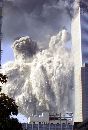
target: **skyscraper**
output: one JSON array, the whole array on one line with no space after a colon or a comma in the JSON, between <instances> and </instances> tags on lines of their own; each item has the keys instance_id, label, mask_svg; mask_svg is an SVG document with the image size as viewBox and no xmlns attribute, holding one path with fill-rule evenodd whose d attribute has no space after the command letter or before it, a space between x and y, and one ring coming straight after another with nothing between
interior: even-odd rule
<instances>
[{"instance_id":1,"label":"skyscraper","mask_svg":"<svg viewBox=\"0 0 88 130\"><path fill-rule=\"evenodd\" d=\"M1 31L2 23L2 10L3 4L3 0L0 0L0 69L1 67L1 43L2 35Z\"/></svg>"},{"instance_id":2,"label":"skyscraper","mask_svg":"<svg viewBox=\"0 0 88 130\"><path fill-rule=\"evenodd\" d=\"M86 63L85 66L84 65L81 69L81 74L82 88L82 110L83 116L83 120L86 120L88 117L88 63Z\"/></svg>"},{"instance_id":3,"label":"skyscraper","mask_svg":"<svg viewBox=\"0 0 88 130\"><path fill-rule=\"evenodd\" d=\"M78 6L76 4L77 8L75 8L75 12L76 12L73 17L72 22L72 44L73 48L74 62L74 78L75 94L75 111L74 120L75 122L79 122L83 121L84 117L83 112L84 107L83 100L84 96L83 98L83 88L84 86L82 85L81 68L83 65L83 64L88 62L88 13L86 9L85 10L86 6L86 2L85 4L86 1L80 0ZM77 0L76 1L77 3ZM88 115L87 116L88 118Z\"/></svg>"}]
</instances>

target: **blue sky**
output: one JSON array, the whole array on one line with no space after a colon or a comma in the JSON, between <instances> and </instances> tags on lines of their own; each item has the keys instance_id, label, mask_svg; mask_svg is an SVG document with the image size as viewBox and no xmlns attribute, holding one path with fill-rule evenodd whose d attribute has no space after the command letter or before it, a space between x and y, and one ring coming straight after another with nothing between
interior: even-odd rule
<instances>
[{"instance_id":1,"label":"blue sky","mask_svg":"<svg viewBox=\"0 0 88 130\"><path fill-rule=\"evenodd\" d=\"M10 44L6 43L8 44L5 43L2 43L2 51L3 49L2 56L2 61L1 59L2 63L3 64L4 64L8 61L13 61L14 59L13 51L11 47L11 42Z\"/></svg>"}]
</instances>

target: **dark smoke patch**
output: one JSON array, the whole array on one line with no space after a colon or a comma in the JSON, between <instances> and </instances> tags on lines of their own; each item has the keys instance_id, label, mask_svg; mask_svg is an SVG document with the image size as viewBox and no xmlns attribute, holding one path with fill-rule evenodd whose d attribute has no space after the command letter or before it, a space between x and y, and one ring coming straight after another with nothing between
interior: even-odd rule
<instances>
[{"instance_id":1,"label":"dark smoke patch","mask_svg":"<svg viewBox=\"0 0 88 130\"><path fill-rule=\"evenodd\" d=\"M82 10L81 13L88 13L88 2L85 0L81 0L79 3Z\"/></svg>"},{"instance_id":2,"label":"dark smoke patch","mask_svg":"<svg viewBox=\"0 0 88 130\"><path fill-rule=\"evenodd\" d=\"M36 42L31 40L31 38L30 38L28 36L20 38L14 42L12 47L13 47L15 58L17 60L21 59L19 60L25 60L26 62L27 58L31 57L36 54L37 50L38 52L38 47ZM20 59L19 57L20 55Z\"/></svg>"}]
</instances>

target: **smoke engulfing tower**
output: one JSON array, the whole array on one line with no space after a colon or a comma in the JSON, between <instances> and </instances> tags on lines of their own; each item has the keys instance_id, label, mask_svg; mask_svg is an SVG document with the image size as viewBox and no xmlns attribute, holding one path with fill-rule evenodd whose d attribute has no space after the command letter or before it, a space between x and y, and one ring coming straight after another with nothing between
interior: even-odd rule
<instances>
[{"instance_id":1,"label":"smoke engulfing tower","mask_svg":"<svg viewBox=\"0 0 88 130\"><path fill-rule=\"evenodd\" d=\"M1 31L2 23L2 10L3 4L3 0L0 0L0 69L1 67L1 43L2 35Z\"/></svg>"},{"instance_id":2,"label":"smoke engulfing tower","mask_svg":"<svg viewBox=\"0 0 88 130\"><path fill-rule=\"evenodd\" d=\"M75 86L75 117L74 117L74 120L75 122L80 122L87 118L88 116L87 114L86 111L88 111L88 110L85 109L85 112L84 112L84 109L86 106L85 106L85 103L84 103L86 100L85 100L85 96L84 96L85 94L83 96L84 86L82 85L82 79L84 78L82 77L82 73L81 73L82 72L81 69L83 69L81 68L83 66L83 64L88 62L88 11L87 11L87 3L86 3L86 0L84 0L82 1L82 0L79 0L79 1L76 0L74 5L74 15L72 20L72 44L73 44L74 64L75 67L74 67L74 74L75 76L74 76L74 86ZM84 113L86 113L86 117L84 118ZM88 108L88 105L87 105L87 108ZM86 87L88 87L88 85Z\"/></svg>"}]
</instances>

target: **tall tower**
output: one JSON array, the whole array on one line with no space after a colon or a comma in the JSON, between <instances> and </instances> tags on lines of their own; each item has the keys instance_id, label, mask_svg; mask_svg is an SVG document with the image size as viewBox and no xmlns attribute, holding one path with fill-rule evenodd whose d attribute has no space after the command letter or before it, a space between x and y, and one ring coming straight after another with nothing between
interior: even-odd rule
<instances>
[{"instance_id":1,"label":"tall tower","mask_svg":"<svg viewBox=\"0 0 88 130\"><path fill-rule=\"evenodd\" d=\"M83 93L83 89L81 73L81 69L83 65L83 64L88 62L88 14L87 10L85 10L86 4L86 0L79 0L79 3L81 4L76 3L77 8L75 8L75 12L76 12L73 17L72 22L72 28L71 26L72 39L73 52L74 60L74 79L75 95L75 110L74 121L77 122L82 122L84 119L84 110L83 112L84 107L82 106L84 106L83 102L84 98ZM83 10L86 11L83 14ZM77 1L78 0L74 1L77 2ZM88 115L86 116L87 118L88 116Z\"/></svg>"},{"instance_id":2,"label":"tall tower","mask_svg":"<svg viewBox=\"0 0 88 130\"><path fill-rule=\"evenodd\" d=\"M0 0L0 69L1 67L1 51L2 53L1 46L2 34L1 32L2 22L2 12L3 4L3 0Z\"/></svg>"},{"instance_id":3,"label":"tall tower","mask_svg":"<svg viewBox=\"0 0 88 130\"><path fill-rule=\"evenodd\" d=\"M81 73L82 87L82 104L84 105L82 105L83 119L84 120L88 119L88 63L86 63L81 69Z\"/></svg>"}]
</instances>

